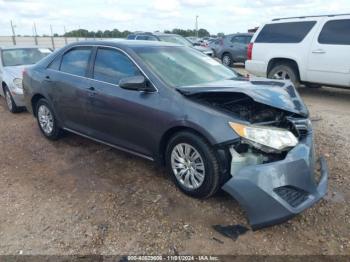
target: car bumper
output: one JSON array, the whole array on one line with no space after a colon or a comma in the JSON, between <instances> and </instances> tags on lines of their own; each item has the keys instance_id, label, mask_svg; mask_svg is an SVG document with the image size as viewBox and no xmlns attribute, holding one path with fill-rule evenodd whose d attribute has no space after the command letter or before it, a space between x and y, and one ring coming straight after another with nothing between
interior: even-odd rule
<instances>
[{"instance_id":1,"label":"car bumper","mask_svg":"<svg viewBox=\"0 0 350 262\"><path fill-rule=\"evenodd\" d=\"M270 163L243 167L235 174L233 174L230 180L224 184L223 189L235 198L245 210L253 230L280 223L285 221L313 205L318 201L326 194L328 181L328 169L326 161L323 157L320 158L321 174L319 181L315 178L314 172L315 164L312 133L310 134L286 155L286 159Z\"/></svg>"},{"instance_id":2,"label":"car bumper","mask_svg":"<svg viewBox=\"0 0 350 262\"><path fill-rule=\"evenodd\" d=\"M16 105L16 106L21 107L25 107L25 101L23 91L23 89L13 88L15 89L10 89L11 94L14 101Z\"/></svg>"},{"instance_id":3,"label":"car bumper","mask_svg":"<svg viewBox=\"0 0 350 262\"><path fill-rule=\"evenodd\" d=\"M250 73L257 76L266 77L267 75L267 67L266 63L262 61L252 60L247 60L245 63L245 69Z\"/></svg>"}]
</instances>

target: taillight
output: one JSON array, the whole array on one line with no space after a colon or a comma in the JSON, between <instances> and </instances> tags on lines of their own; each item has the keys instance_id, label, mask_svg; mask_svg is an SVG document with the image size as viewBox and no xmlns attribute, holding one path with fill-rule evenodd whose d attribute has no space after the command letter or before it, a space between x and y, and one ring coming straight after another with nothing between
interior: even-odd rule
<instances>
[{"instance_id":1,"label":"taillight","mask_svg":"<svg viewBox=\"0 0 350 262\"><path fill-rule=\"evenodd\" d=\"M22 80L23 78L26 73L26 69L23 69L22 72Z\"/></svg>"},{"instance_id":2,"label":"taillight","mask_svg":"<svg viewBox=\"0 0 350 262\"><path fill-rule=\"evenodd\" d=\"M250 60L252 59L253 43L250 43L248 44L247 53L247 59Z\"/></svg>"}]
</instances>

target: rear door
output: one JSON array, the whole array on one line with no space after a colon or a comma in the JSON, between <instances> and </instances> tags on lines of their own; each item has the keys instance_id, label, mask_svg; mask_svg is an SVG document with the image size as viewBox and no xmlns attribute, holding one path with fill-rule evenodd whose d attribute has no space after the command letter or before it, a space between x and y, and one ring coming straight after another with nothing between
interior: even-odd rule
<instances>
[{"instance_id":1,"label":"rear door","mask_svg":"<svg viewBox=\"0 0 350 262\"><path fill-rule=\"evenodd\" d=\"M247 48L250 39L249 37L249 41L247 36L235 36L231 38L230 45L231 52L233 56L234 61L237 62L243 62L246 60Z\"/></svg>"},{"instance_id":2,"label":"rear door","mask_svg":"<svg viewBox=\"0 0 350 262\"><path fill-rule=\"evenodd\" d=\"M323 22L323 26L320 27L320 32L315 37L309 54L307 70L307 81L332 85L346 86L350 86L350 19L336 19Z\"/></svg>"},{"instance_id":3,"label":"rear door","mask_svg":"<svg viewBox=\"0 0 350 262\"><path fill-rule=\"evenodd\" d=\"M90 61L92 53L92 47L74 47L66 52L62 57L58 57L51 63L46 71L45 82L47 82L46 86L50 97L54 105L55 110L65 127L84 133L88 133L89 117L87 107L88 102L91 95L90 86L90 80L86 77L89 70Z\"/></svg>"}]
</instances>

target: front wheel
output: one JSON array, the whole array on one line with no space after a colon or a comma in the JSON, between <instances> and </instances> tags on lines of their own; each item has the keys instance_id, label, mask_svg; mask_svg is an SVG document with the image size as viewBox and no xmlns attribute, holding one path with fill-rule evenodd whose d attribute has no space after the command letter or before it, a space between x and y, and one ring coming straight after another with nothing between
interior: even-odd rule
<instances>
[{"instance_id":1,"label":"front wheel","mask_svg":"<svg viewBox=\"0 0 350 262\"><path fill-rule=\"evenodd\" d=\"M219 188L220 174L218 160L214 151L210 145L201 137L191 132L180 132L173 137L169 142L166 151L166 163L168 172L172 177L175 183L181 191L190 196L198 198L206 198L212 196Z\"/></svg>"},{"instance_id":2,"label":"front wheel","mask_svg":"<svg viewBox=\"0 0 350 262\"><path fill-rule=\"evenodd\" d=\"M46 100L47 99L40 99L37 104L36 107L36 112L37 120L39 127L41 131L44 135L47 138L51 140L57 140L61 135L62 131L58 125L56 118L49 104Z\"/></svg>"},{"instance_id":3,"label":"front wheel","mask_svg":"<svg viewBox=\"0 0 350 262\"><path fill-rule=\"evenodd\" d=\"M18 108L14 100L13 99L11 94L8 88L6 86L4 89L4 93L6 101L7 106L9 111L12 113L18 113L20 110L19 106Z\"/></svg>"}]
</instances>

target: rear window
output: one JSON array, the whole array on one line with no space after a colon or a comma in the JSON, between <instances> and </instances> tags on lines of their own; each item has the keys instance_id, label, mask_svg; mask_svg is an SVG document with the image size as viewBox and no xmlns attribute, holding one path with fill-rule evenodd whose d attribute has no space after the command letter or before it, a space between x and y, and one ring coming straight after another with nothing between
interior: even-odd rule
<instances>
[{"instance_id":1,"label":"rear window","mask_svg":"<svg viewBox=\"0 0 350 262\"><path fill-rule=\"evenodd\" d=\"M343 45L350 45L350 19L345 19L347 20L336 20L328 21L324 26L319 36L318 40L320 44L324 44Z\"/></svg>"},{"instance_id":2,"label":"rear window","mask_svg":"<svg viewBox=\"0 0 350 262\"><path fill-rule=\"evenodd\" d=\"M270 24L266 24L257 37L255 41L257 43L300 43L310 31L316 23L316 21L307 21L303 22L299 22L279 23Z\"/></svg>"}]
</instances>

